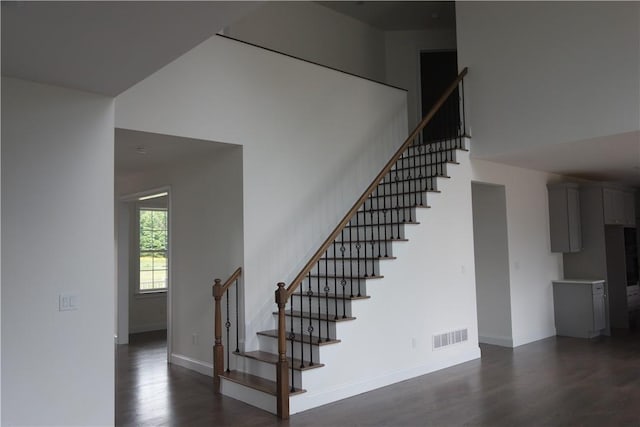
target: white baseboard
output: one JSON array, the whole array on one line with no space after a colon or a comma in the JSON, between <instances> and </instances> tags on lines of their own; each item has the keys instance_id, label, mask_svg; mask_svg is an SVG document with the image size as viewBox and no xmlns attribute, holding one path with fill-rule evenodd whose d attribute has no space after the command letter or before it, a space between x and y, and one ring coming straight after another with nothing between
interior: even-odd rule
<instances>
[{"instance_id":1,"label":"white baseboard","mask_svg":"<svg viewBox=\"0 0 640 427\"><path fill-rule=\"evenodd\" d=\"M167 329L167 322L160 322L158 323L153 323L138 325L131 325L129 333L132 334L159 330L163 330Z\"/></svg>"},{"instance_id":2,"label":"white baseboard","mask_svg":"<svg viewBox=\"0 0 640 427\"><path fill-rule=\"evenodd\" d=\"M373 390L433 372L459 364L480 358L480 349L477 347L455 357L434 363L422 365L415 367L386 374L379 377L360 382L348 384L343 384L331 389L327 389L315 394L310 390L306 393L290 397L290 413L293 414Z\"/></svg>"},{"instance_id":3,"label":"white baseboard","mask_svg":"<svg viewBox=\"0 0 640 427\"><path fill-rule=\"evenodd\" d=\"M505 347L512 348L514 347L514 343L511 337L487 336L479 336L478 339L480 343L493 345Z\"/></svg>"},{"instance_id":4,"label":"white baseboard","mask_svg":"<svg viewBox=\"0 0 640 427\"><path fill-rule=\"evenodd\" d=\"M196 360L186 356L173 353L171 357L170 363L189 369L208 376L213 377L213 365L211 364Z\"/></svg>"}]
</instances>

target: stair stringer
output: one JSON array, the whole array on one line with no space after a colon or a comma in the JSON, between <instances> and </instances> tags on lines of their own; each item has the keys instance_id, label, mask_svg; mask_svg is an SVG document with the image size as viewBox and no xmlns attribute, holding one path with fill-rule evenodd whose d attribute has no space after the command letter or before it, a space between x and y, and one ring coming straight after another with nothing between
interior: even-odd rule
<instances>
[{"instance_id":1,"label":"stair stringer","mask_svg":"<svg viewBox=\"0 0 640 427\"><path fill-rule=\"evenodd\" d=\"M417 219L421 225L404 227L409 242L393 248L396 260L382 263L380 272L385 278L367 282L367 293L371 298L353 305L353 314L357 320L337 325L337 336L341 343L321 348L320 361L324 367L302 373L302 386L307 392L290 398L290 410L292 414L461 363L479 358L480 352L478 345L471 195L471 169L468 152L457 153L460 165L450 165L451 179L438 180L441 194L429 194L429 203L433 209L417 209ZM432 347L432 335L467 328L468 341L435 350Z\"/></svg>"}]
</instances>

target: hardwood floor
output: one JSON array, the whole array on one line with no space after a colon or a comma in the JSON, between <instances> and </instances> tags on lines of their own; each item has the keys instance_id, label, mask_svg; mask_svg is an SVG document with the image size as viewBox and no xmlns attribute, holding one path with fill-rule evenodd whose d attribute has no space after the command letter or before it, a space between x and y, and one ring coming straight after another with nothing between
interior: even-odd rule
<instances>
[{"instance_id":1,"label":"hardwood floor","mask_svg":"<svg viewBox=\"0 0 640 427\"><path fill-rule=\"evenodd\" d=\"M280 421L272 415L233 399L214 394L211 378L166 363L165 336L157 333L134 335L129 346L117 346L116 424L122 426L269 426L274 425L297 426L597 426L640 426L640 335L628 334L592 340L565 338L550 338L513 349L482 345L482 360L470 362L294 415L287 421Z\"/></svg>"}]
</instances>

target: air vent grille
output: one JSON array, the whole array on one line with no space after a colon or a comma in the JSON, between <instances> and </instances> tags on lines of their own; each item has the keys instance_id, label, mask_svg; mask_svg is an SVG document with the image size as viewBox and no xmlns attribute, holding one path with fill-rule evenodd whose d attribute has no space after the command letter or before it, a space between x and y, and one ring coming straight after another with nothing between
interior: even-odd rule
<instances>
[{"instance_id":1,"label":"air vent grille","mask_svg":"<svg viewBox=\"0 0 640 427\"><path fill-rule=\"evenodd\" d=\"M468 339L468 331L466 328L435 335L433 335L433 348L434 350L467 341Z\"/></svg>"}]
</instances>

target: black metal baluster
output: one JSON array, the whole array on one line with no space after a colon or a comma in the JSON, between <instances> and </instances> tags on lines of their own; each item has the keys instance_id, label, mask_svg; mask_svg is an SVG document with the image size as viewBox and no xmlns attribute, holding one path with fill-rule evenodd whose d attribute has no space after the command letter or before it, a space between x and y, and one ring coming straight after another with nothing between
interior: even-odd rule
<instances>
[{"instance_id":1,"label":"black metal baluster","mask_svg":"<svg viewBox=\"0 0 640 427\"><path fill-rule=\"evenodd\" d=\"M227 363L227 367L226 372L230 372L230 326L231 326L229 314L229 292L226 292L226 321L225 325L226 331L226 341Z\"/></svg>"},{"instance_id":2,"label":"black metal baluster","mask_svg":"<svg viewBox=\"0 0 640 427\"><path fill-rule=\"evenodd\" d=\"M349 274L351 277L351 298L353 298L353 253L351 253L351 248L353 248L353 227L349 227ZM359 231L356 227L356 240L358 240L358 231ZM351 225L351 222L349 222L349 225Z\"/></svg>"},{"instance_id":3,"label":"black metal baluster","mask_svg":"<svg viewBox=\"0 0 640 427\"><path fill-rule=\"evenodd\" d=\"M318 319L318 343L322 342L321 335L322 328L321 327L321 299L320 284L321 280L320 275L320 261L318 261L317 266L317 270L318 274L317 279L317 297ZM325 252L325 260L326 258L325 264L328 263L328 252Z\"/></svg>"},{"instance_id":4,"label":"black metal baluster","mask_svg":"<svg viewBox=\"0 0 640 427\"><path fill-rule=\"evenodd\" d=\"M236 347L235 352L238 353L240 352L239 347L239 279L236 279L235 283L236 301Z\"/></svg>"},{"instance_id":5,"label":"black metal baluster","mask_svg":"<svg viewBox=\"0 0 640 427\"><path fill-rule=\"evenodd\" d=\"M417 184L419 185L420 193L420 205L424 207L426 196L422 194L426 191L426 188L423 188L422 182L423 178L423 165L427 161L422 159L422 152L423 148L420 144L418 147L418 160L419 164L418 168L419 174L417 178Z\"/></svg>"},{"instance_id":6,"label":"black metal baluster","mask_svg":"<svg viewBox=\"0 0 640 427\"><path fill-rule=\"evenodd\" d=\"M300 300L300 310L301 308L300 315L300 343L301 351L300 368L304 368L304 326L303 324L304 320L303 315L304 311L303 306L304 308L304 300L303 285L302 282L299 288L300 290L299 294ZM309 309L310 311L310 306Z\"/></svg>"},{"instance_id":7,"label":"black metal baluster","mask_svg":"<svg viewBox=\"0 0 640 427\"><path fill-rule=\"evenodd\" d=\"M361 256L360 251L361 247L361 243L358 232L358 228L356 228L356 240L355 241L356 254L358 265L358 275L360 278L360 268ZM356 214L356 227L359 223L359 216L360 215ZM358 296L360 296L360 282L358 279ZM365 261L365 273L364 277L367 277L367 266ZM366 257L366 244L365 246L365 259ZM353 249L354 248L349 249L352 251Z\"/></svg>"},{"instance_id":8,"label":"black metal baluster","mask_svg":"<svg viewBox=\"0 0 640 427\"><path fill-rule=\"evenodd\" d=\"M399 192L400 194L399 185L399 181L400 179L398 175L398 169L396 169L395 177L394 178L396 186L396 207L398 210L398 222L400 222L400 209ZM406 222L404 220L404 211L403 213L403 218L402 222Z\"/></svg>"},{"instance_id":9,"label":"black metal baluster","mask_svg":"<svg viewBox=\"0 0 640 427\"><path fill-rule=\"evenodd\" d=\"M360 250L362 247L362 242L364 242L364 259L366 260L367 256L367 252L366 237L361 239L360 232L359 215L356 218L357 223L356 224L356 237L358 242L356 247L358 255L358 258L360 258ZM366 226L366 216L367 214L363 205L362 214L363 222ZM365 261L365 272L364 277L368 277L368 267ZM363 235L367 236L366 235L366 230L367 229L363 228Z\"/></svg>"},{"instance_id":10,"label":"black metal baluster","mask_svg":"<svg viewBox=\"0 0 640 427\"><path fill-rule=\"evenodd\" d=\"M330 289L328 282L329 281L327 271L328 273L328 268L326 262L325 264L325 279L324 290L325 294L326 322L327 341L329 341L329 297L328 297ZM333 256L335 259L335 240L334 243L334 249Z\"/></svg>"},{"instance_id":11,"label":"black metal baluster","mask_svg":"<svg viewBox=\"0 0 640 427\"><path fill-rule=\"evenodd\" d=\"M313 356L312 345L314 328L312 322L313 322L312 315L312 301L313 293L312 286L311 271L308 274L308 288L307 293L308 299L309 311L307 331L309 335L310 351L310 357L309 366L314 366L313 360ZM304 365L304 362L301 363Z\"/></svg>"},{"instance_id":12,"label":"black metal baluster","mask_svg":"<svg viewBox=\"0 0 640 427\"><path fill-rule=\"evenodd\" d=\"M413 191L414 205L418 205L417 199L418 195L417 192L418 181L415 180L416 176L416 154L414 151L414 156L412 157L413 165L414 185L413 184L414 189ZM411 192L411 184L409 187ZM422 203L420 203L421 207Z\"/></svg>"},{"instance_id":13,"label":"black metal baluster","mask_svg":"<svg viewBox=\"0 0 640 427\"><path fill-rule=\"evenodd\" d=\"M383 200L384 226L384 240L379 237L379 241L378 243L380 252L380 247L384 241L385 248L385 258L388 258L388 254L387 247L386 243L388 239L388 235L387 230L390 225L388 224L386 198L387 198L386 191L386 187L384 184L384 178L382 182L379 186L382 185L383 195Z\"/></svg>"},{"instance_id":14,"label":"black metal baluster","mask_svg":"<svg viewBox=\"0 0 640 427\"><path fill-rule=\"evenodd\" d=\"M294 381L295 378L294 373L294 365L293 361L295 357L294 347L296 335L294 331L294 296L293 294L289 300L290 308L290 330L289 337L291 349L291 387L290 392L296 392ZM302 303L300 309L302 312Z\"/></svg>"},{"instance_id":15,"label":"black metal baluster","mask_svg":"<svg viewBox=\"0 0 640 427\"><path fill-rule=\"evenodd\" d=\"M341 284L342 290L343 314L343 318L346 318L346 292L345 286L346 288L345 261L345 251L346 249L344 245L345 240L344 233L344 227L341 232L341 240L342 244L340 249L342 256L341 262L342 266ZM337 268L336 273L337 275Z\"/></svg>"},{"instance_id":16,"label":"black metal baluster","mask_svg":"<svg viewBox=\"0 0 640 427\"><path fill-rule=\"evenodd\" d=\"M379 193L380 188L379 184L376 188L376 195L377 223L377 227L378 231L377 235L377 239L380 240L382 235L381 230L381 214L382 212L380 208L380 203L381 197ZM374 253L375 249L375 244L372 238L372 253ZM378 258L381 256L380 249L378 246ZM382 226L386 229L386 225ZM376 257L372 255L372 259ZM382 198L384 202L384 197L382 197Z\"/></svg>"}]
</instances>

